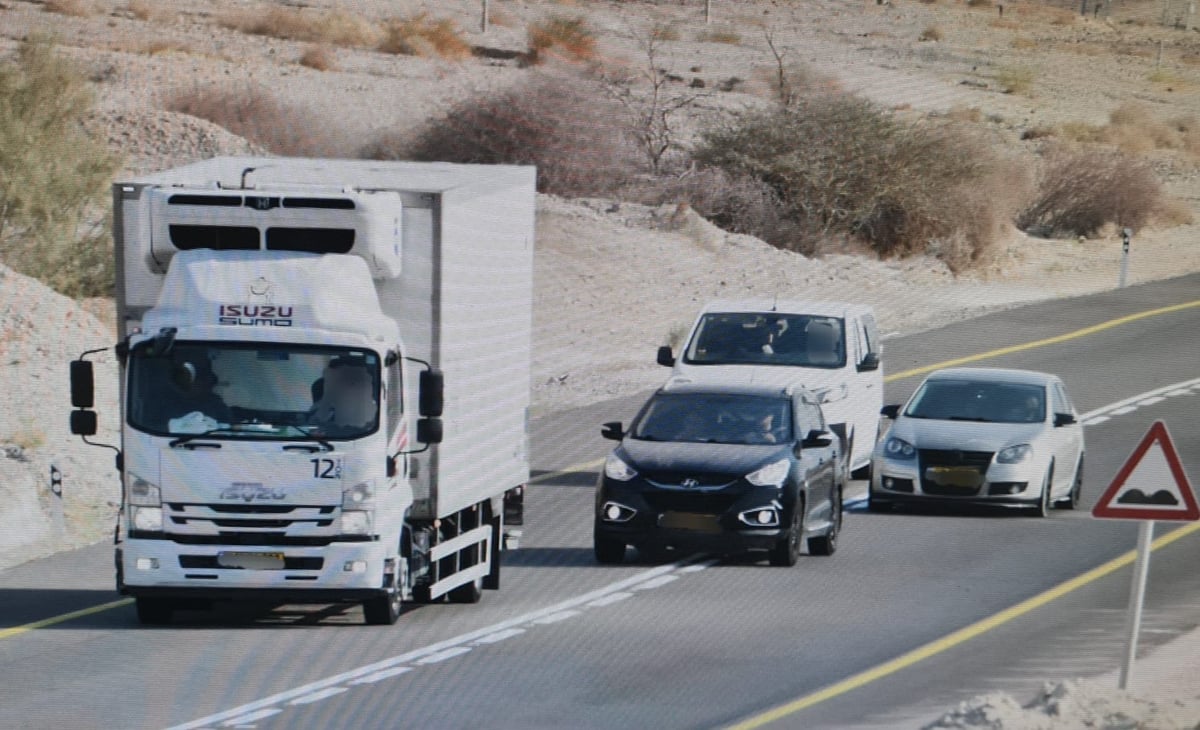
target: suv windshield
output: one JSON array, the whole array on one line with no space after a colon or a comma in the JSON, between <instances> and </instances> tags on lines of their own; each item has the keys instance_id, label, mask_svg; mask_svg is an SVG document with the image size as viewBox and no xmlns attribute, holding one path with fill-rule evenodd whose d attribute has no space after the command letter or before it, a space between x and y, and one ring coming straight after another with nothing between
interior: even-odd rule
<instances>
[{"instance_id":1,"label":"suv windshield","mask_svg":"<svg viewBox=\"0 0 1200 730\"><path fill-rule=\"evenodd\" d=\"M766 313L711 313L703 316L695 334L684 353L685 362L698 365L755 364L827 368L839 368L845 365L846 357L844 322L841 318L798 314Z\"/></svg>"},{"instance_id":2,"label":"suv windshield","mask_svg":"<svg viewBox=\"0 0 1200 730\"><path fill-rule=\"evenodd\" d=\"M1040 423L1046 419L1045 388L1041 385L994 382L975 382L964 380L939 379L925 382L914 396L904 415L909 417L927 419L1009 423Z\"/></svg>"},{"instance_id":3,"label":"suv windshield","mask_svg":"<svg viewBox=\"0 0 1200 730\"><path fill-rule=\"evenodd\" d=\"M285 344L202 342L175 342L164 355L153 355L150 347L134 348L128 362L127 414L131 427L159 435L203 435L215 438L357 438L376 431L379 418L380 367L377 353L361 349Z\"/></svg>"},{"instance_id":4,"label":"suv windshield","mask_svg":"<svg viewBox=\"0 0 1200 730\"><path fill-rule=\"evenodd\" d=\"M696 393L680 394L660 393L651 399L633 426L633 438L652 441L691 442L707 442L733 444L769 444L789 442L793 439L790 399L785 398L745 395Z\"/></svg>"}]
</instances>

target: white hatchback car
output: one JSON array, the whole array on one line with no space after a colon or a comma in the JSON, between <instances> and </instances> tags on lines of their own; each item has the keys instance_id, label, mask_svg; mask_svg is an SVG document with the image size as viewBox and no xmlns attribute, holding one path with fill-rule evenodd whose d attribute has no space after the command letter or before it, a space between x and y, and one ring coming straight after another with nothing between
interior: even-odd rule
<instances>
[{"instance_id":1,"label":"white hatchback car","mask_svg":"<svg viewBox=\"0 0 1200 730\"><path fill-rule=\"evenodd\" d=\"M1083 428L1061 380L1056 375L1024 370L987 368L950 368L930 373L902 409L897 405L885 406L882 414L895 420L874 451L868 507L877 512L896 504L933 500L1029 507L1035 515L1045 516L1051 506L1072 509L1078 504L1082 482L1084 447Z\"/></svg>"}]
</instances>

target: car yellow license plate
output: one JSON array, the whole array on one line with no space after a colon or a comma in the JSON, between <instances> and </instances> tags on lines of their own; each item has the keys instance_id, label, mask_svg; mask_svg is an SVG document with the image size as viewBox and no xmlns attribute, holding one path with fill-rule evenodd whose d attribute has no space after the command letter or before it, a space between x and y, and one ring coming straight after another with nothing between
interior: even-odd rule
<instances>
[{"instance_id":1,"label":"car yellow license plate","mask_svg":"<svg viewBox=\"0 0 1200 730\"><path fill-rule=\"evenodd\" d=\"M282 570L285 566L285 557L283 553L271 552L241 552L232 551L219 553L217 557L218 565L225 568L232 568L252 570Z\"/></svg>"},{"instance_id":2,"label":"car yellow license plate","mask_svg":"<svg viewBox=\"0 0 1200 730\"><path fill-rule=\"evenodd\" d=\"M720 532L717 516L713 515L678 512L665 512L662 516L659 523L662 528L677 529L705 532Z\"/></svg>"},{"instance_id":3,"label":"car yellow license plate","mask_svg":"<svg viewBox=\"0 0 1200 730\"><path fill-rule=\"evenodd\" d=\"M967 489L977 488L982 485L984 479L983 475L978 469L969 467L952 467L941 466L926 468L926 479L937 485L945 487L955 487Z\"/></svg>"}]
</instances>

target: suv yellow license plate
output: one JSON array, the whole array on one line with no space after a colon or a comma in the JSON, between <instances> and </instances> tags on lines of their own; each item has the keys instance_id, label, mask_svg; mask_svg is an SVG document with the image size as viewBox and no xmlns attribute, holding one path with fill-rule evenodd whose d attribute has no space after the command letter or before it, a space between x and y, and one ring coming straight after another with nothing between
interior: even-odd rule
<instances>
[{"instance_id":1,"label":"suv yellow license plate","mask_svg":"<svg viewBox=\"0 0 1200 730\"><path fill-rule=\"evenodd\" d=\"M285 557L283 553L241 552L220 552L217 557L218 565L224 568L234 568L252 570L282 570L285 566Z\"/></svg>"},{"instance_id":2,"label":"suv yellow license plate","mask_svg":"<svg viewBox=\"0 0 1200 730\"><path fill-rule=\"evenodd\" d=\"M675 512L664 512L660 518L659 525L664 528L689 530L703 532L720 532L721 529L716 515Z\"/></svg>"}]
</instances>

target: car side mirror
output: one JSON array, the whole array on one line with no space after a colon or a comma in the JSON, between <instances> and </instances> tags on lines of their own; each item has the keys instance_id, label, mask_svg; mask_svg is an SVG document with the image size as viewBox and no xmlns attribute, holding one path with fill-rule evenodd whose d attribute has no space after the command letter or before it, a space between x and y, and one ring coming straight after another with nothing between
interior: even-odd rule
<instances>
[{"instance_id":1,"label":"car side mirror","mask_svg":"<svg viewBox=\"0 0 1200 730\"><path fill-rule=\"evenodd\" d=\"M1068 413L1055 413L1054 426L1059 427L1076 424L1077 420L1073 414Z\"/></svg>"},{"instance_id":2,"label":"car side mirror","mask_svg":"<svg viewBox=\"0 0 1200 730\"><path fill-rule=\"evenodd\" d=\"M890 404L883 407L880 412L882 416L894 420L899 416L900 404Z\"/></svg>"},{"instance_id":3,"label":"car side mirror","mask_svg":"<svg viewBox=\"0 0 1200 730\"><path fill-rule=\"evenodd\" d=\"M422 418L417 421L417 440L426 444L437 444L442 442L443 438L443 421L439 418Z\"/></svg>"},{"instance_id":4,"label":"car side mirror","mask_svg":"<svg viewBox=\"0 0 1200 730\"><path fill-rule=\"evenodd\" d=\"M623 423L618 421L602 423L601 435L604 439L619 441L624 438Z\"/></svg>"},{"instance_id":5,"label":"car side mirror","mask_svg":"<svg viewBox=\"0 0 1200 730\"><path fill-rule=\"evenodd\" d=\"M858 364L857 369L859 372L874 371L878 370L880 366L880 357L878 353L874 352L868 352Z\"/></svg>"},{"instance_id":6,"label":"car side mirror","mask_svg":"<svg viewBox=\"0 0 1200 730\"><path fill-rule=\"evenodd\" d=\"M809 431L801 443L801 446L806 448L821 447L826 447L832 444L833 440L828 431L814 429Z\"/></svg>"},{"instance_id":7,"label":"car side mirror","mask_svg":"<svg viewBox=\"0 0 1200 730\"><path fill-rule=\"evenodd\" d=\"M657 363L662 366L671 367L675 365L676 360L671 347L667 345L659 346L657 353Z\"/></svg>"}]
</instances>

